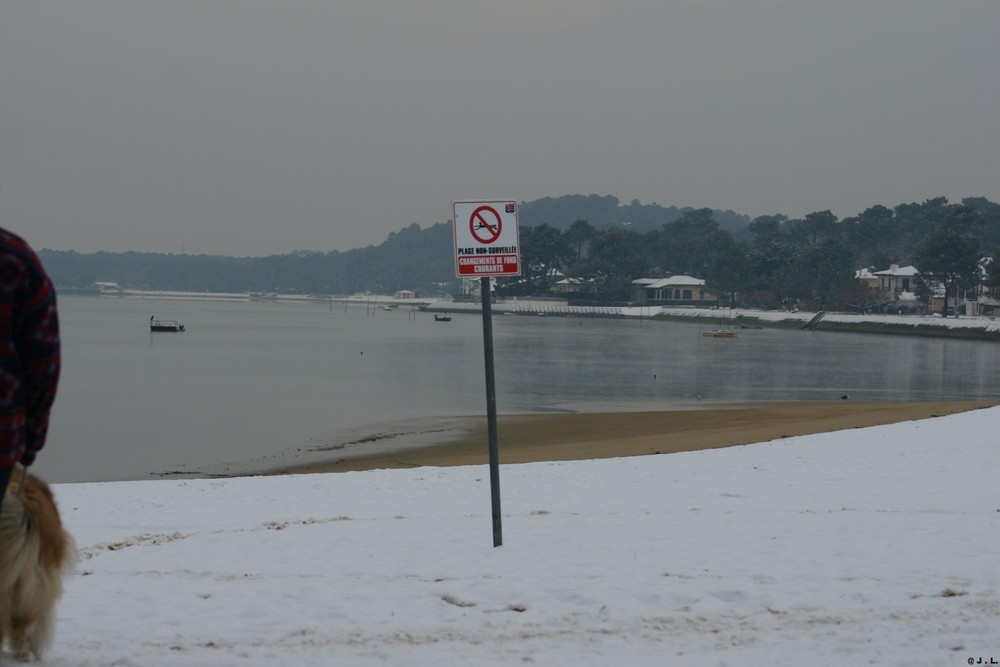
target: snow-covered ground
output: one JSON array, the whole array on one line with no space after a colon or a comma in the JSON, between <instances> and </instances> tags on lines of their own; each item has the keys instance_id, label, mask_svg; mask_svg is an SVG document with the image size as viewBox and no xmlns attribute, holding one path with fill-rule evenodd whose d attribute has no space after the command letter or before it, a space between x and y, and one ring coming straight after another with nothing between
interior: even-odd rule
<instances>
[{"instance_id":1,"label":"snow-covered ground","mask_svg":"<svg viewBox=\"0 0 1000 667\"><path fill-rule=\"evenodd\" d=\"M723 324L726 320L767 323L788 322L806 324L816 316L816 312L772 310L684 307L648 306L618 307L572 306L554 302L523 300L499 302L491 307L493 312L501 314L614 317L645 318L660 316L675 319L709 320ZM828 312L824 315L822 321L861 325L980 330L986 332L1000 332L1000 320L983 316L942 318L939 314L917 315L902 314L898 315L874 313L860 314ZM427 305L429 310L440 311L478 313L482 306L478 303L457 303L438 301Z\"/></svg>"},{"instance_id":2,"label":"snow-covered ground","mask_svg":"<svg viewBox=\"0 0 1000 667\"><path fill-rule=\"evenodd\" d=\"M964 316L943 318L938 314L919 315L907 314L896 315L875 313L860 314L828 312L824 315L822 321L850 324L868 324L916 327L934 327L952 329L971 329L992 332L1000 331L1000 321L985 316L969 317ZM741 317L764 322L800 321L804 324L810 321L817 313L813 312L762 311L750 309L716 310L701 308L659 308L655 314L664 314L672 317L725 318L737 319ZM629 314L636 317L638 309L633 308ZM651 316L647 311L646 316Z\"/></svg>"},{"instance_id":3,"label":"snow-covered ground","mask_svg":"<svg viewBox=\"0 0 1000 667\"><path fill-rule=\"evenodd\" d=\"M957 665L1000 657L1000 453L997 448L1000 407L930 420L702 452L606 460L501 466L504 546L493 549L488 470L484 467L434 468L278 477L70 484L54 486L65 522L78 543L81 560L60 604L56 643L42 664L63 666L490 665Z\"/></svg>"}]
</instances>

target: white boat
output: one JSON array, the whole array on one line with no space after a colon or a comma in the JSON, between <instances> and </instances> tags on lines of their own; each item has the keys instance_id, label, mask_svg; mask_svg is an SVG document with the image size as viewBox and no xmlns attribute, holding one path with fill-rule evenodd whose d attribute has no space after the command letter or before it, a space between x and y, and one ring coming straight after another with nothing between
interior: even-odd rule
<instances>
[{"instance_id":1,"label":"white boat","mask_svg":"<svg viewBox=\"0 0 1000 667\"><path fill-rule=\"evenodd\" d=\"M150 317L150 332L185 332L185 326L177 321L175 320L161 320Z\"/></svg>"}]
</instances>

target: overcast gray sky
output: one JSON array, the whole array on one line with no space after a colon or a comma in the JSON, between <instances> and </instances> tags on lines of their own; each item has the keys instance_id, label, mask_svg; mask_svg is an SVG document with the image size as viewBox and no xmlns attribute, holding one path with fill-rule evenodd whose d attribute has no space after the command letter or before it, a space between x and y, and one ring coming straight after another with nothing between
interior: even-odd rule
<instances>
[{"instance_id":1,"label":"overcast gray sky","mask_svg":"<svg viewBox=\"0 0 1000 667\"><path fill-rule=\"evenodd\" d=\"M297 249L342 250L383 242L388 233L414 223L423 227L449 219L453 199L510 198L520 201L567 194L600 194L668 205L730 209L753 216L778 212L797 217L826 208L845 218L877 203L889 206L938 196L1000 198L1000 6L998 0L369 0L0 0L0 224L26 237L37 248L249 255L283 254Z\"/></svg>"}]
</instances>

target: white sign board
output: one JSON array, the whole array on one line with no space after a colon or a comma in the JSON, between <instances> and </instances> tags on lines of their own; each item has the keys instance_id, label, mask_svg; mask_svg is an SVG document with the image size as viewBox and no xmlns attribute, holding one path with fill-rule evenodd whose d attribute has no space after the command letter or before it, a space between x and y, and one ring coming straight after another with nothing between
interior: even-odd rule
<instances>
[{"instance_id":1,"label":"white sign board","mask_svg":"<svg viewBox=\"0 0 1000 667\"><path fill-rule=\"evenodd\" d=\"M520 252L518 241L517 204L512 200L494 200L490 201L457 201L453 203L456 273L460 277L520 276Z\"/></svg>"}]
</instances>

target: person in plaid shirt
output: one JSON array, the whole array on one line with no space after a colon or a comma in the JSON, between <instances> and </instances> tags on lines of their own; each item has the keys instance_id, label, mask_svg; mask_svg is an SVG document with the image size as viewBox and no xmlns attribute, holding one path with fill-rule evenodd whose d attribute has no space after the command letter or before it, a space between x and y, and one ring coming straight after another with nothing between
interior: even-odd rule
<instances>
[{"instance_id":1,"label":"person in plaid shirt","mask_svg":"<svg viewBox=\"0 0 1000 667\"><path fill-rule=\"evenodd\" d=\"M34 252L22 238L0 227L0 507L14 466L18 462L29 467L45 443L51 409L55 396L60 370L60 342L55 292L51 282Z\"/></svg>"}]
</instances>

